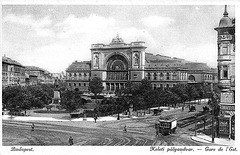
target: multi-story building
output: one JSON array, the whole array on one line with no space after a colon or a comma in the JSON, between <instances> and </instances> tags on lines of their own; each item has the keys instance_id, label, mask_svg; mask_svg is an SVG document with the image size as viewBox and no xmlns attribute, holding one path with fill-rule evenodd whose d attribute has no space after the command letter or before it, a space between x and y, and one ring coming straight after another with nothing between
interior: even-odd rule
<instances>
[{"instance_id":1,"label":"multi-story building","mask_svg":"<svg viewBox=\"0 0 240 155\"><path fill-rule=\"evenodd\" d=\"M222 135L228 135L230 139L230 137L234 137L235 133L235 18L232 18L228 17L227 6L225 6L225 12L224 10L223 16L219 23L219 26L215 28L218 34L217 44L218 46L218 78L219 82L218 83L221 90L220 98L221 114L219 120L219 133Z\"/></svg>"},{"instance_id":2,"label":"multi-story building","mask_svg":"<svg viewBox=\"0 0 240 155\"><path fill-rule=\"evenodd\" d=\"M94 77L98 77L102 79L105 92L113 92L117 89L124 88L127 81L138 82L145 78L151 80L152 86L154 89L160 87L164 88L168 87L172 87L179 83L199 83L212 82L213 78L213 73L212 69L203 63L195 63L183 60L185 59L173 58L157 54L155 55L145 52L146 47L144 42L140 41L132 42L128 44L124 43L123 39L118 36L112 39L112 42L109 44L102 44L100 43L91 45L91 61L78 62L76 61L69 66L66 71L66 81L70 87L74 88L78 88L82 91L88 91L89 80Z\"/></svg>"},{"instance_id":3,"label":"multi-story building","mask_svg":"<svg viewBox=\"0 0 240 155\"><path fill-rule=\"evenodd\" d=\"M64 80L65 82L65 78L66 78L64 73L62 72L60 73L51 73L51 77L59 80L63 82Z\"/></svg>"},{"instance_id":4,"label":"multi-story building","mask_svg":"<svg viewBox=\"0 0 240 155\"><path fill-rule=\"evenodd\" d=\"M38 67L32 66L25 66L26 68L25 67L25 72L28 76L29 74L30 84L33 82L34 85L36 82L35 77L37 77L37 83L48 83L53 84L54 82L54 80L49 72L45 70ZM31 82L31 79L33 79L35 80ZM30 78L31 77L33 78Z\"/></svg>"},{"instance_id":5,"label":"multi-story building","mask_svg":"<svg viewBox=\"0 0 240 155\"><path fill-rule=\"evenodd\" d=\"M75 61L66 69L66 81L69 87L71 88L80 90L86 92L88 91L89 82L91 75L91 65L90 61L85 61L81 62Z\"/></svg>"},{"instance_id":6,"label":"multi-story building","mask_svg":"<svg viewBox=\"0 0 240 155\"><path fill-rule=\"evenodd\" d=\"M2 58L2 85L3 87L17 85L21 85L21 86L25 85L25 77L26 79L25 72L25 67L23 66L18 62L9 58L4 55Z\"/></svg>"}]
</instances>

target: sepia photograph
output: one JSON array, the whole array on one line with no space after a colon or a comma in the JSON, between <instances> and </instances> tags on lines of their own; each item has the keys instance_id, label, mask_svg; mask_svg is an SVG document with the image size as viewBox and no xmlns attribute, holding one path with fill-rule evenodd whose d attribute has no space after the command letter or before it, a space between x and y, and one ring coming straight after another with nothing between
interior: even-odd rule
<instances>
[{"instance_id":1,"label":"sepia photograph","mask_svg":"<svg viewBox=\"0 0 240 155\"><path fill-rule=\"evenodd\" d=\"M238 149L236 141L235 126L235 102L238 98L235 94L235 18L239 7L235 1L215 3L179 3L155 3L155 1L148 2L143 0L131 2L121 1L116 3L95 1L77 3L75 0L69 1L64 0L62 4L58 1L41 3L26 1L19 3L14 1L6 2L1 5L1 15L2 93L1 138L2 154L38 153L53 154L53 150L65 155L69 150L90 149L84 146L94 146L90 154L99 150L103 151L103 146L112 146L109 151L119 154L133 148L142 150L147 153L217 153L237 153ZM140 146L130 148L125 146Z\"/></svg>"}]
</instances>

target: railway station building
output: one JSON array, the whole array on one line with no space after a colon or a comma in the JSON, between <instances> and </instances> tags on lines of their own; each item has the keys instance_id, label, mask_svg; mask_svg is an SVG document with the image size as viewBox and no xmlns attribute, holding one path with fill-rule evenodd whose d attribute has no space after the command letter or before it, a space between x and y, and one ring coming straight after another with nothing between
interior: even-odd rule
<instances>
[{"instance_id":1,"label":"railway station building","mask_svg":"<svg viewBox=\"0 0 240 155\"><path fill-rule=\"evenodd\" d=\"M81 91L86 92L88 91L89 82L91 78L98 77L102 79L104 88L104 93L112 92L114 93L116 89L124 88L127 81L138 82L145 78L151 80L152 88L155 89L160 87L165 88L172 87L179 83L185 84L190 83L207 83L216 82L217 78L217 70L209 67L206 63L194 62L189 61L179 58L166 56L158 54L156 55L147 52L147 48L144 41L137 41L129 43L125 43L124 40L117 35L109 44L98 43L96 44L92 44L90 49L91 53L91 61L84 61L80 62L76 61L71 64L66 70L66 81L69 87L74 89L77 88Z\"/></svg>"}]
</instances>

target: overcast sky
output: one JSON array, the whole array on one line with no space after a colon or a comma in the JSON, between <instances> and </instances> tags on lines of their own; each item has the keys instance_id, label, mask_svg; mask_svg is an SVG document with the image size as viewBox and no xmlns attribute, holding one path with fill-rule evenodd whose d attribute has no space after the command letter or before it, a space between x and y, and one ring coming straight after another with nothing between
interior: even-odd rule
<instances>
[{"instance_id":1,"label":"overcast sky","mask_svg":"<svg viewBox=\"0 0 240 155\"><path fill-rule=\"evenodd\" d=\"M183 58L187 60L207 63L211 67L217 67L217 32L213 29L218 26L220 20L223 16L224 9L224 5L193 5L143 5L139 6L135 5L4 5L2 8L2 36L3 50L2 54L15 60L26 66L32 65L40 67L54 73L64 71L75 60L81 61L90 60L91 53L90 50L91 44L98 43L109 44L114 37L118 34L127 43L135 41L145 41L147 47L146 52L174 57ZM228 6L228 12L230 17L235 17L235 6Z\"/></svg>"}]
</instances>

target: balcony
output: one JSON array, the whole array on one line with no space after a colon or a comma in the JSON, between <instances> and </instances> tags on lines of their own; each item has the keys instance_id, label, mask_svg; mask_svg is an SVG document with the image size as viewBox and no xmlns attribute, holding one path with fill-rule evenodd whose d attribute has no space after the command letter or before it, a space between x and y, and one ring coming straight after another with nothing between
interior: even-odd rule
<instances>
[{"instance_id":1,"label":"balcony","mask_svg":"<svg viewBox=\"0 0 240 155\"><path fill-rule=\"evenodd\" d=\"M103 48L104 46L104 44L93 44L92 43L91 48Z\"/></svg>"},{"instance_id":2,"label":"balcony","mask_svg":"<svg viewBox=\"0 0 240 155\"><path fill-rule=\"evenodd\" d=\"M231 61L231 55L220 55L219 54L217 62L218 61Z\"/></svg>"},{"instance_id":3,"label":"balcony","mask_svg":"<svg viewBox=\"0 0 240 155\"><path fill-rule=\"evenodd\" d=\"M221 79L220 79L218 83L218 87L221 89L228 89L232 86L231 85L230 79L223 79L225 80Z\"/></svg>"},{"instance_id":4,"label":"balcony","mask_svg":"<svg viewBox=\"0 0 240 155\"><path fill-rule=\"evenodd\" d=\"M138 42L131 42L131 46L133 47L136 47L145 46L145 42L140 42L142 41Z\"/></svg>"}]
</instances>

